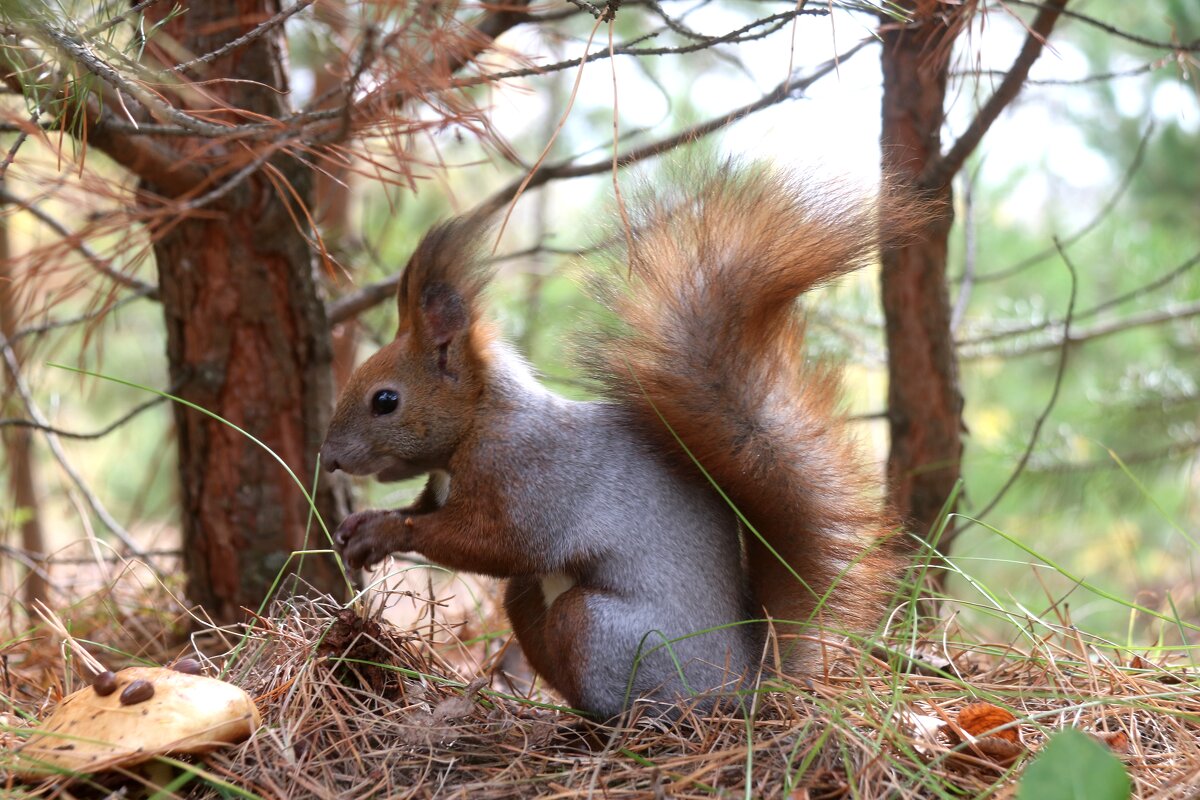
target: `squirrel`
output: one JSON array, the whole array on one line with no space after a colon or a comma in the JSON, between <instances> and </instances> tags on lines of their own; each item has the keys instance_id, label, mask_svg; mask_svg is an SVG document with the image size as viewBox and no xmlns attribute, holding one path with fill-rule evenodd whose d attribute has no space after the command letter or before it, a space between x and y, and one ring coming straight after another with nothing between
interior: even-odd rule
<instances>
[{"instance_id":1,"label":"squirrel","mask_svg":"<svg viewBox=\"0 0 1200 800\"><path fill-rule=\"evenodd\" d=\"M798 296L868 262L888 228L905 229L906 206L899 202L864 203L856 192L802 180L780 169L725 163L680 192L651 197L622 215L625 262L598 288L617 321L590 343L586 360L603 384L601 401L572 401L547 390L485 317L481 295L491 276L481 251L489 223L474 215L435 226L419 243L398 284L398 335L357 369L341 394L320 454L325 468L392 481L428 474L427 485L411 507L354 512L337 529L334 542L351 569L376 564L394 552L415 552L447 568L506 578L504 607L531 666L576 709L611 719L639 698L669 703L691 696L716 697L746 689L765 658L792 631L781 668L790 674L817 674L830 657L818 628L867 633L880 623L904 563L895 522L872 492L878 490L838 412L839 371L805 357Z\"/></svg>"}]
</instances>

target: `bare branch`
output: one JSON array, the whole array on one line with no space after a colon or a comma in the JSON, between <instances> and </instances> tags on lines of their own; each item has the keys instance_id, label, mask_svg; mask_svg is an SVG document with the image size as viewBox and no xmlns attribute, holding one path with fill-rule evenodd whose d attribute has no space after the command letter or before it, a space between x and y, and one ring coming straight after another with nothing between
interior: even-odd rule
<instances>
[{"instance_id":1,"label":"bare branch","mask_svg":"<svg viewBox=\"0 0 1200 800\"><path fill-rule=\"evenodd\" d=\"M140 84L125 77L109 64L92 52L88 44L65 32L42 24L38 29L72 59L105 82L120 95L122 92L137 100L148 112L160 119L167 120L197 135L209 137L225 137L229 135L229 126L211 123L186 113L180 110L148 90Z\"/></svg>"},{"instance_id":2,"label":"bare branch","mask_svg":"<svg viewBox=\"0 0 1200 800\"><path fill-rule=\"evenodd\" d=\"M1105 301L1076 315L1076 321L1095 316L1116 306L1157 290L1167 285L1193 268L1200 264L1200 253L1197 253L1167 273L1143 285ZM958 345L969 347L1040 332L1049 328L1064 325L1062 320L1046 320L1039 323L1019 328L994 332L966 339L959 340Z\"/></svg>"},{"instance_id":3,"label":"bare branch","mask_svg":"<svg viewBox=\"0 0 1200 800\"><path fill-rule=\"evenodd\" d=\"M1069 338L1069 344L1075 345L1142 327L1147 327L1200 316L1200 300L1163 309L1144 312L1083 329L1071 334ZM1012 358L1033 355L1056 350L1064 339L1056 338L1031 344L1027 346L1005 350L983 347L960 350L959 360L973 360L996 357Z\"/></svg>"},{"instance_id":4,"label":"bare branch","mask_svg":"<svg viewBox=\"0 0 1200 800\"><path fill-rule=\"evenodd\" d=\"M0 350L15 387L25 406L27 414L43 430L46 441L59 464L94 513L131 554L146 562L156 574L161 576L161 572L139 547L127 530L115 520L86 484L82 477L67 458L57 437L50 429L49 422L39 409L22 374L14 352L7 338L0 334Z\"/></svg>"},{"instance_id":5,"label":"bare branch","mask_svg":"<svg viewBox=\"0 0 1200 800\"><path fill-rule=\"evenodd\" d=\"M313 4L317 0L298 0L292 6L279 12L244 34L239 36L215 50L171 67L171 72L183 72L201 64L206 64L236 49L245 45L284 23L290 18Z\"/></svg>"},{"instance_id":6,"label":"bare branch","mask_svg":"<svg viewBox=\"0 0 1200 800\"><path fill-rule=\"evenodd\" d=\"M1187 43L1182 43L1154 40L1124 31L1110 24L1076 11L1060 9L1061 13L1066 16L1097 28L1111 35L1151 48L1169 50L1173 52L1200 52L1200 39ZM1033 8L1045 11L1055 3L1040 3L1027 0L1004 0L1005 4Z\"/></svg>"},{"instance_id":7,"label":"bare branch","mask_svg":"<svg viewBox=\"0 0 1200 800\"><path fill-rule=\"evenodd\" d=\"M973 152L986 132L998 117L1001 112L1019 93L1033 64L1037 59L1067 0L1052 0L1041 7L1030 28L1023 47L1005 77L965 131L945 155L932 159L917 180L917 184L928 189L938 190L955 174L960 170L967 157Z\"/></svg>"},{"instance_id":8,"label":"bare branch","mask_svg":"<svg viewBox=\"0 0 1200 800\"><path fill-rule=\"evenodd\" d=\"M839 56L826 62L805 78L786 80L758 100L719 117L694 126L674 135L631 150L616 157L615 164L620 168L666 152L684 143L694 141L762 109L799 95L821 78L831 73L865 47L877 41L868 37ZM396 274L347 294L329 303L326 312L331 324L343 322L386 300L395 293L401 276ZM614 160L610 159L576 166L571 159L539 168L524 188L533 188L558 179L568 179L594 175L613 170ZM512 200L522 186L523 179L512 182L479 205L476 210L485 213L493 213Z\"/></svg>"},{"instance_id":9,"label":"bare branch","mask_svg":"<svg viewBox=\"0 0 1200 800\"><path fill-rule=\"evenodd\" d=\"M0 184L0 205L8 204L23 209L52 229L82 255L91 267L109 279L146 297L157 300L158 288L111 267L108 260L98 254L88 246L81 235L70 231L61 223L35 205L11 194Z\"/></svg>"},{"instance_id":10,"label":"bare branch","mask_svg":"<svg viewBox=\"0 0 1200 800\"><path fill-rule=\"evenodd\" d=\"M15 343L26 337L91 321L104 316L124 305L136 300L148 297L147 291L129 295L99 309L72 317L50 321L37 325L28 326L17 331L10 337L10 342Z\"/></svg>"},{"instance_id":11,"label":"bare branch","mask_svg":"<svg viewBox=\"0 0 1200 800\"><path fill-rule=\"evenodd\" d=\"M1113 211L1132 183L1133 177L1141 167L1148 143L1155 129L1155 125L1152 120L1139 140L1135 154L1116 189L1106 202L1090 220L1070 235L1060 240L1064 246L1071 245L1085 236L1095 228ZM1046 260L1057 252L1054 246L1050 246L1010 267L976 276L976 283L984 283L1006 279Z\"/></svg>"},{"instance_id":12,"label":"bare branch","mask_svg":"<svg viewBox=\"0 0 1200 800\"><path fill-rule=\"evenodd\" d=\"M102 428L95 431L83 433L70 431L42 424L34 420L19 418L6 419L0 418L0 427L19 427L30 428L62 437L80 440L93 440L102 438L127 423L146 410L163 402L167 398L160 396L156 396L136 406L125 414ZM173 387L169 392L173 393L179 387Z\"/></svg>"},{"instance_id":13,"label":"bare branch","mask_svg":"<svg viewBox=\"0 0 1200 800\"><path fill-rule=\"evenodd\" d=\"M1026 79L1025 86L1077 86L1110 81L1143 75L1165 67L1173 63L1172 57L1163 57L1134 68L1094 74L1072 79L1064 78ZM1001 78L1007 73L1003 70L989 69L954 71L949 77L956 78Z\"/></svg>"},{"instance_id":14,"label":"bare branch","mask_svg":"<svg viewBox=\"0 0 1200 800\"><path fill-rule=\"evenodd\" d=\"M85 31L81 35L83 39L91 39L115 27L124 21L137 15L162 0L142 0L136 3L124 12L109 19L104 22Z\"/></svg>"},{"instance_id":15,"label":"bare branch","mask_svg":"<svg viewBox=\"0 0 1200 800\"><path fill-rule=\"evenodd\" d=\"M1071 340L1070 331L1078 289L1078 273L1061 244L1056 238L1055 242L1063 261L1069 271L1071 280L1068 304L1063 323L1063 333L1058 365L1052 390L1046 405L1035 421L1025 449L1012 473L988 504L977 514L972 515L972 521L979 521L985 518L1001 501L1018 479L1026 467L1040 436L1041 429L1057 402L1066 368Z\"/></svg>"},{"instance_id":16,"label":"bare branch","mask_svg":"<svg viewBox=\"0 0 1200 800\"><path fill-rule=\"evenodd\" d=\"M872 37L861 41L844 53L824 63L809 75L802 78L789 78L754 102L731 111L724 115L693 126L671 136L631 150L616 157L615 164L619 168L662 154L682 144L695 141L763 109L800 95L817 81L831 73L865 47L876 42ZM576 166L571 159L552 165L540 167L524 189L534 188L552 180L584 177L613 170L614 160L610 159ZM478 206L489 214L511 201L524 182L518 179L501 189Z\"/></svg>"},{"instance_id":17,"label":"bare branch","mask_svg":"<svg viewBox=\"0 0 1200 800\"><path fill-rule=\"evenodd\" d=\"M470 86L494 82L513 78L535 76L575 68L582 64L622 55L643 56L656 56L685 54L707 49L723 44L740 44L765 38L785 28L792 19L801 15L824 16L828 14L828 8L813 9L796 8L761 18L724 34L709 36L685 45L661 47L637 47L640 43L659 34L653 33L612 48L611 52L606 48L590 53L585 57L567 59L547 65L489 73L476 77L463 79L455 83L456 86Z\"/></svg>"},{"instance_id":18,"label":"bare branch","mask_svg":"<svg viewBox=\"0 0 1200 800\"><path fill-rule=\"evenodd\" d=\"M120 125L108 125L114 116L109 109L116 104L115 98L102 93L103 103L91 94L85 98L78 118L59 118L48 128L74 132L81 141L104 152L117 163L162 191L176 195L186 194L205 179L205 172L194 165L180 161L177 153L148 139L124 135ZM11 59L21 59L21 63L3 75L3 82L15 93L24 94L20 76L22 72L35 72L43 69L44 65L34 62L28 54L10 48L7 55ZM56 94L59 101L66 100L60 89Z\"/></svg>"},{"instance_id":19,"label":"bare branch","mask_svg":"<svg viewBox=\"0 0 1200 800\"><path fill-rule=\"evenodd\" d=\"M1158 461L1191 456L1200 450L1200 436L1194 438L1175 441L1160 447L1127 452L1120 455L1121 462L1126 465L1151 463ZM1029 471L1036 474L1063 474L1117 469L1121 465L1111 458L1079 462L1063 462L1042 466L1029 467Z\"/></svg>"}]
</instances>

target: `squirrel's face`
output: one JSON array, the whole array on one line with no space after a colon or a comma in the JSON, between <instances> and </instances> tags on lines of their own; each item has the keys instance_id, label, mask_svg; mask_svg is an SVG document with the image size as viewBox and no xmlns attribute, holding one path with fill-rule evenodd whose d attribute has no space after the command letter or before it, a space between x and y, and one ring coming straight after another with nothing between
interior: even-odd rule
<instances>
[{"instance_id":1,"label":"squirrel's face","mask_svg":"<svg viewBox=\"0 0 1200 800\"><path fill-rule=\"evenodd\" d=\"M321 450L321 462L330 472L340 469L355 475L375 475L381 480L400 480L448 467L448 460L467 433L477 383L469 364L459 357L462 346L452 341L447 349L431 353L417 343L411 331L401 331L397 338L377 352L356 370L341 394Z\"/></svg>"}]
</instances>

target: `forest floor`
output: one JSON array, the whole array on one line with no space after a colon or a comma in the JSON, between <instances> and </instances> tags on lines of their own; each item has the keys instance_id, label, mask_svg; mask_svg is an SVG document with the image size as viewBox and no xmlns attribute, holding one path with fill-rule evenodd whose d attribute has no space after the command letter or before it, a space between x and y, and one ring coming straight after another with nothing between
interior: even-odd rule
<instances>
[{"instance_id":1,"label":"forest floor","mask_svg":"<svg viewBox=\"0 0 1200 800\"><path fill-rule=\"evenodd\" d=\"M97 592L24 621L12 602L1 652L0 758L11 768L25 740L63 696L91 681L80 652L85 649L111 669L198 657L207 673L242 687L254 700L265 723L248 741L193 760L170 760L170 769L126 768L99 775L57 774L23 783L10 771L0 781L2 797L364 798L369 797L838 798L1089 797L1187 798L1200 794L1200 675L1193 669L1165 664L1161 648L1126 652L1076 629L1059 607L1046 618L1015 623L1008 641L969 642L953 622L893 624L866 648L831 642L823 674L801 680L763 670L748 717L682 707L671 715L641 703L616 723L599 724L574 713L537 688L504 633L502 623L438 620L443 603L414 603L421 612L390 622L377 614L383 600L413 602L410 588L375 594L372 604L346 607L327 598L287 600L235 630L204 625L162 585L131 569ZM492 607L473 593L473 609L490 616Z\"/></svg>"}]
</instances>

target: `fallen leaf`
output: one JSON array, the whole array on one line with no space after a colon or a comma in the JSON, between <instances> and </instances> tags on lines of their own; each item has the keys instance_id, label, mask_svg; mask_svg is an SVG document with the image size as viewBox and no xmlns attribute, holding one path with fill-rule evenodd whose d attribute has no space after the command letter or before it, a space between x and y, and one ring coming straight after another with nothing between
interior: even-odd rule
<instances>
[{"instance_id":1,"label":"fallen leaf","mask_svg":"<svg viewBox=\"0 0 1200 800\"><path fill-rule=\"evenodd\" d=\"M965 752L975 750L1002 766L1010 766L1027 750L1022 744L995 736L984 736L974 740Z\"/></svg>"},{"instance_id":2,"label":"fallen leaf","mask_svg":"<svg viewBox=\"0 0 1200 800\"><path fill-rule=\"evenodd\" d=\"M1123 754L1129 752L1130 742L1129 736L1124 731L1113 731L1111 732L1099 731L1092 733L1092 736L1105 744L1114 752Z\"/></svg>"},{"instance_id":3,"label":"fallen leaf","mask_svg":"<svg viewBox=\"0 0 1200 800\"><path fill-rule=\"evenodd\" d=\"M1016 744L1020 744L1019 730L1014 726L997 731L993 730L1016 721L1016 717L1008 711L986 702L976 702L964 706L957 714L957 725L966 733L973 737L981 737L985 735L998 738Z\"/></svg>"}]
</instances>

